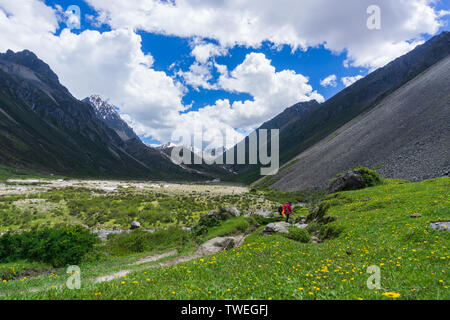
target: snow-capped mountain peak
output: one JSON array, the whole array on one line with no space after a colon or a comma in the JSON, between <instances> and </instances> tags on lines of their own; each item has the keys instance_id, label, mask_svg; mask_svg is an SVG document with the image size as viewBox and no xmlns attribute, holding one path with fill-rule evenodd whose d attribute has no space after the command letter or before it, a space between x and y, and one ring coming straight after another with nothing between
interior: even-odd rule
<instances>
[{"instance_id":1,"label":"snow-capped mountain peak","mask_svg":"<svg viewBox=\"0 0 450 320\"><path fill-rule=\"evenodd\" d=\"M114 107L98 95L92 95L84 99L83 101L90 104L92 106L97 117L98 118L103 121L120 136L122 140L126 141L134 138L138 138L133 130L121 117Z\"/></svg>"},{"instance_id":2,"label":"snow-capped mountain peak","mask_svg":"<svg viewBox=\"0 0 450 320\"><path fill-rule=\"evenodd\" d=\"M108 103L108 102L104 100L98 95L92 95L84 100L92 105L97 116L103 120L106 120L110 119L114 120L118 118L122 119L120 117L120 116L113 106Z\"/></svg>"}]
</instances>

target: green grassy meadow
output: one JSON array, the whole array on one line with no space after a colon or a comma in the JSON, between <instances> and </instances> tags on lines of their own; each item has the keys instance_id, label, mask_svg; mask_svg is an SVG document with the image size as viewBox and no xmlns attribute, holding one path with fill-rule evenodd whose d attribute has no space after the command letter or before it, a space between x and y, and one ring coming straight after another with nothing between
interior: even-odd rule
<instances>
[{"instance_id":1,"label":"green grassy meadow","mask_svg":"<svg viewBox=\"0 0 450 320\"><path fill-rule=\"evenodd\" d=\"M443 230L437 231L427 228L431 221L450 221L450 178L439 178L416 183L388 180L381 185L356 191L349 191L329 195L322 199L332 205L327 214L338 218L328 226L341 232L338 236L318 244L297 242L279 235L261 236L260 232L265 226L248 218L233 218L210 230L201 239L253 230L240 227L243 219L250 219L244 224L258 229L248 236L242 247L162 268L157 264L168 259L130 267L129 264L150 253L166 251L175 247L170 245L145 252L122 255L112 255L81 263L82 287L77 290L69 290L64 284L68 276L63 268L56 270L44 265L32 266L41 272L39 276L20 277L13 280L3 279L0 285L0 298L9 299L351 299L450 299L449 285L450 233ZM379 266L380 272L381 289L368 289L366 282L371 275L367 270L369 266ZM92 280L97 276L107 275L127 268L131 273L108 282L96 283ZM197 241L190 241L179 249L178 256L193 252ZM20 274L26 267L26 261L15 264L0 265L0 271L14 266ZM296 215L307 215L307 208L297 208ZM411 218L412 213L420 213L423 217Z\"/></svg>"}]
</instances>

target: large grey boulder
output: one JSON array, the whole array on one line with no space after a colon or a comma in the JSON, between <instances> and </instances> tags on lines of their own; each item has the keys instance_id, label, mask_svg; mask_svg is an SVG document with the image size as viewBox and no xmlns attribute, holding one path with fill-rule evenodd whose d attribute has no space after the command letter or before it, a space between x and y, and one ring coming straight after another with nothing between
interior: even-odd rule
<instances>
[{"instance_id":1,"label":"large grey boulder","mask_svg":"<svg viewBox=\"0 0 450 320\"><path fill-rule=\"evenodd\" d=\"M218 237L210 240L202 244L199 248L197 252L198 254L205 255L213 254L219 252L230 249L235 247L235 243L234 238L230 237Z\"/></svg>"},{"instance_id":2,"label":"large grey boulder","mask_svg":"<svg viewBox=\"0 0 450 320\"><path fill-rule=\"evenodd\" d=\"M241 214L237 207L233 206L228 206L230 207L224 207L220 209L221 212L225 212L230 214L234 217L238 217L242 215Z\"/></svg>"},{"instance_id":3,"label":"large grey boulder","mask_svg":"<svg viewBox=\"0 0 450 320\"><path fill-rule=\"evenodd\" d=\"M207 213L207 216L213 216L220 220L227 220L233 217L237 217L241 216L241 214L239 210L234 206L231 206L227 207L223 207L218 210L210 211L212 212Z\"/></svg>"},{"instance_id":4,"label":"large grey boulder","mask_svg":"<svg viewBox=\"0 0 450 320\"><path fill-rule=\"evenodd\" d=\"M338 177L330 184L328 191L331 193L348 190L355 190L360 189L365 187L366 183L362 175L358 172L354 171L349 171L351 172L347 172L344 176Z\"/></svg>"},{"instance_id":5,"label":"large grey boulder","mask_svg":"<svg viewBox=\"0 0 450 320\"><path fill-rule=\"evenodd\" d=\"M285 222L279 222L275 223L272 223L268 224L261 234L264 235L270 235L276 233L289 233L288 227L291 226L289 223Z\"/></svg>"}]
</instances>

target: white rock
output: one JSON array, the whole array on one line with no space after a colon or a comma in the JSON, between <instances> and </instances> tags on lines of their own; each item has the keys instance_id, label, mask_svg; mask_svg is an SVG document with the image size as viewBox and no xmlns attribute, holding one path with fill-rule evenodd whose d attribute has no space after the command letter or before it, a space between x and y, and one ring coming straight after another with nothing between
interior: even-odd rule
<instances>
[{"instance_id":1,"label":"white rock","mask_svg":"<svg viewBox=\"0 0 450 320\"><path fill-rule=\"evenodd\" d=\"M141 224L139 222L135 221L131 222L131 229L137 229L141 227Z\"/></svg>"},{"instance_id":2,"label":"white rock","mask_svg":"<svg viewBox=\"0 0 450 320\"><path fill-rule=\"evenodd\" d=\"M212 254L229 249L234 247L235 245L234 239L230 237L218 237L210 240L204 243L199 247L198 252L202 254L203 255L207 255Z\"/></svg>"},{"instance_id":3,"label":"white rock","mask_svg":"<svg viewBox=\"0 0 450 320\"><path fill-rule=\"evenodd\" d=\"M241 214L239 210L238 211L237 207L231 206L230 207L226 207L221 209L222 211L227 212L234 216L234 217L238 217L242 215Z\"/></svg>"},{"instance_id":4,"label":"white rock","mask_svg":"<svg viewBox=\"0 0 450 320\"><path fill-rule=\"evenodd\" d=\"M263 229L262 234L267 235L275 233L289 233L288 229L286 228L290 226L290 224L286 222L278 222L276 223L272 223L268 224L264 230Z\"/></svg>"}]
</instances>

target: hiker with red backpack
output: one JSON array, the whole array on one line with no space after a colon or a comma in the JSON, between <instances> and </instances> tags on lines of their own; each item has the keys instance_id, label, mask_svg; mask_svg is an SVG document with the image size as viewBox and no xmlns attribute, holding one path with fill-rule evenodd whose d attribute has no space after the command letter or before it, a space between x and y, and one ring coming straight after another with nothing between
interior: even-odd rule
<instances>
[{"instance_id":1,"label":"hiker with red backpack","mask_svg":"<svg viewBox=\"0 0 450 320\"><path fill-rule=\"evenodd\" d=\"M286 222L289 222L290 215L293 214L292 205L291 207L291 202L286 203L283 207L283 212L286 217Z\"/></svg>"}]
</instances>

